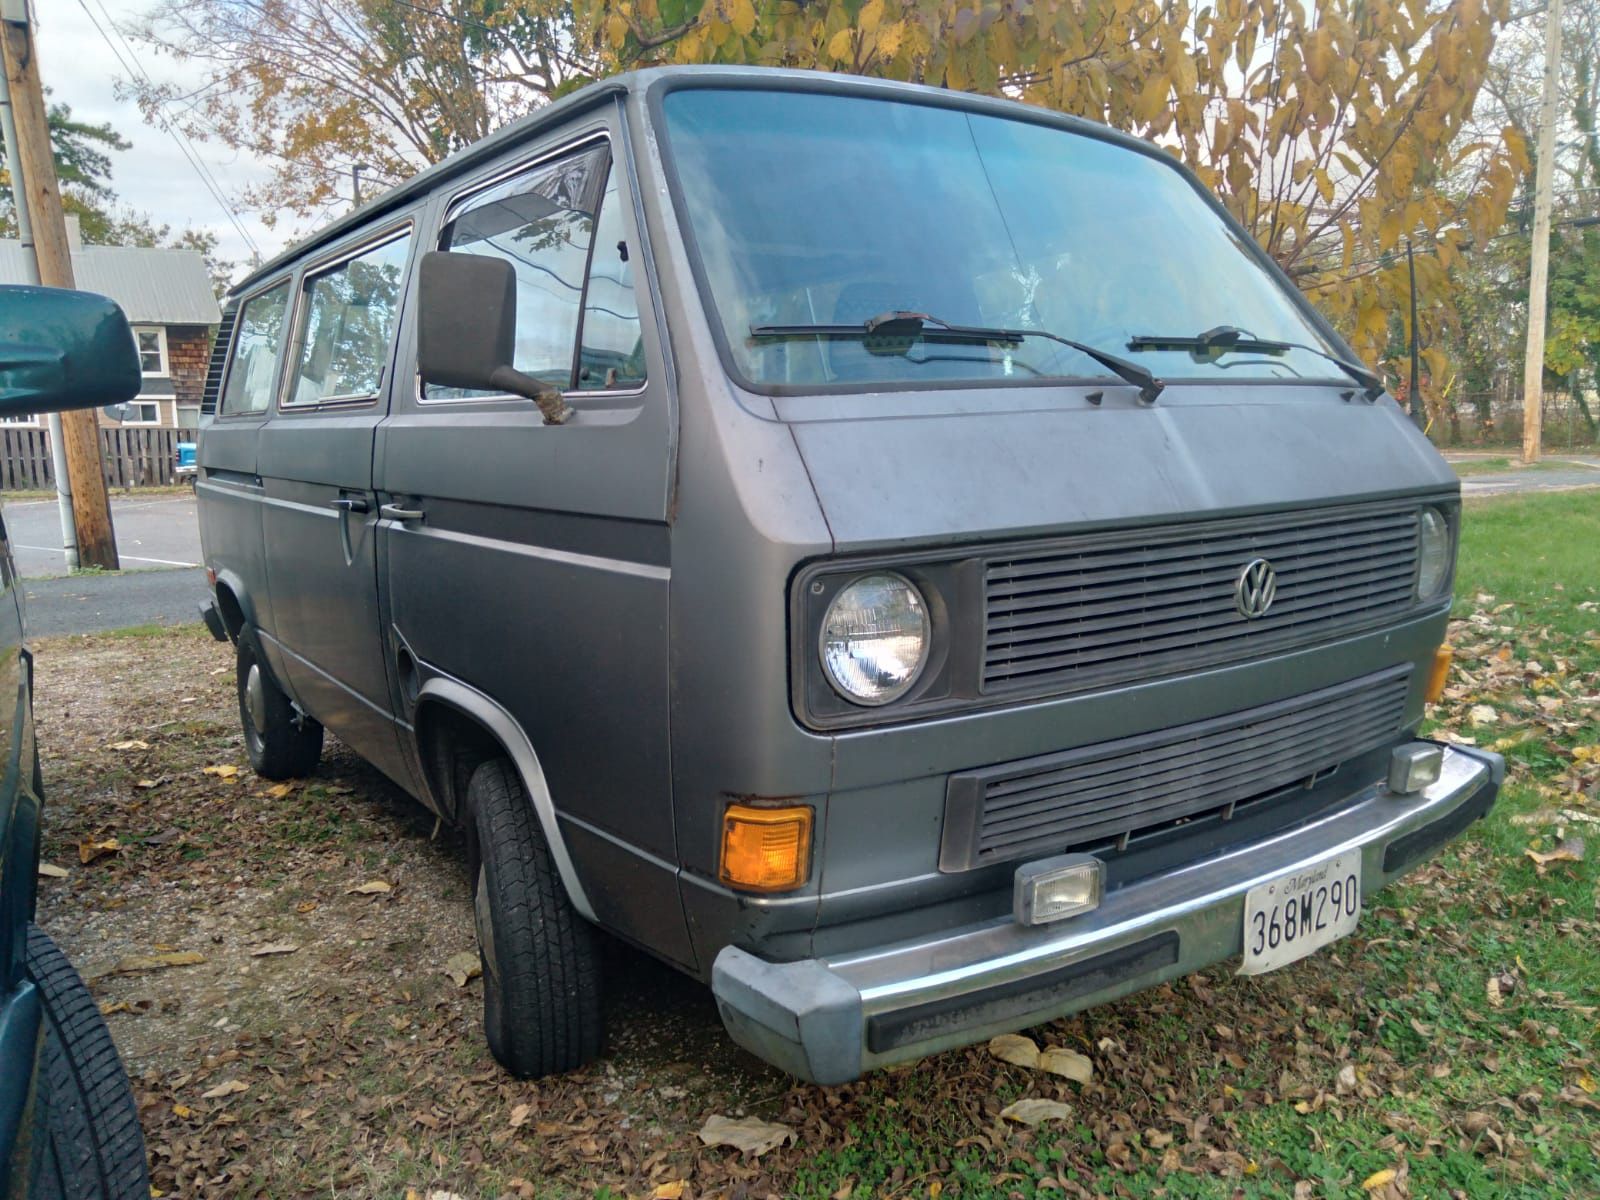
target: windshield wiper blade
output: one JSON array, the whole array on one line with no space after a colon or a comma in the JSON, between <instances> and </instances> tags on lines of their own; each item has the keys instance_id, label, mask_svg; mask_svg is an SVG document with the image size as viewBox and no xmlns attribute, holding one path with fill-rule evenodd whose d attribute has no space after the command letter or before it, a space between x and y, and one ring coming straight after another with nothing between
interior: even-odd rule
<instances>
[{"instance_id":1,"label":"windshield wiper blade","mask_svg":"<svg viewBox=\"0 0 1600 1200\"><path fill-rule=\"evenodd\" d=\"M749 334L754 338L820 337L843 339L863 339L869 337L905 337L959 344L1019 343L1030 337L1047 339L1069 347L1091 358L1128 384L1138 387L1141 401L1153 404L1165 386L1154 374L1138 364L1089 344L1078 342L1045 330L956 325L927 313L896 310L878 314L859 324L752 325Z\"/></svg>"},{"instance_id":2,"label":"windshield wiper blade","mask_svg":"<svg viewBox=\"0 0 1600 1200\"><path fill-rule=\"evenodd\" d=\"M1249 353L1281 354L1291 349L1300 349L1317 355L1339 367L1363 386L1365 399L1375 401L1385 390L1381 377L1360 364L1311 344L1260 338L1236 326L1222 325L1196 335L1134 335L1127 343L1128 349L1135 351L1162 350L1235 351Z\"/></svg>"}]
</instances>

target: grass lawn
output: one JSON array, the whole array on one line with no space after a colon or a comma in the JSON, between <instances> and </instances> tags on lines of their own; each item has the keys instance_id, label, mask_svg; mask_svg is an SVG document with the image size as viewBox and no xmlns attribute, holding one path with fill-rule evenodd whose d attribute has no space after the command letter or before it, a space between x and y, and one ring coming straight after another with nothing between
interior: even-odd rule
<instances>
[{"instance_id":1,"label":"grass lawn","mask_svg":"<svg viewBox=\"0 0 1600 1200\"><path fill-rule=\"evenodd\" d=\"M186 633L63 639L40 647L40 737L51 795L45 857L70 869L41 890L41 918L90 976L134 1075L158 1190L166 1196L602 1197L611 1200L1123 1197L1415 1199L1600 1197L1600 920L1600 495L1566 491L1468 504L1452 633L1458 663L1431 727L1506 754L1511 774L1497 809L1428 865L1374 899L1352 937L1278 973L1239 979L1228 965L1029 1032L1040 1044L1073 1048L1093 1061L1087 1085L1002 1062L975 1046L831 1090L798 1085L728 1046L706 991L635 955L621 953L607 974L609 1045L603 1061L561 1079L515 1082L497 1070L481 1043L481 984L453 982L443 967L473 943L465 877L451 839L337 745L312 781L274 789L242 770L228 650ZM701 1145L695 1133L712 1113L786 1124L795 1140L755 1158ZM119 955L199 949L206 963L142 977L109 972ZM1023 1097L1064 1103L1066 1118L1031 1129L1001 1119L1000 1109ZM82 844L116 834L121 849L80 865ZM294 954L253 957L266 942L294 942Z\"/></svg>"}]
</instances>

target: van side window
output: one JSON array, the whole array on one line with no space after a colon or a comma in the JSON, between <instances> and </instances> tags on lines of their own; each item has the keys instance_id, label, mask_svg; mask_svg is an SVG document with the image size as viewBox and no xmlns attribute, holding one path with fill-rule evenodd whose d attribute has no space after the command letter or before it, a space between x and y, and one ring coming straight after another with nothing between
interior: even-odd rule
<instances>
[{"instance_id":1,"label":"van side window","mask_svg":"<svg viewBox=\"0 0 1600 1200\"><path fill-rule=\"evenodd\" d=\"M371 398L379 392L398 311L410 236L408 232L305 280L306 314L298 343L298 362L287 403L296 405Z\"/></svg>"},{"instance_id":2,"label":"van side window","mask_svg":"<svg viewBox=\"0 0 1600 1200\"><path fill-rule=\"evenodd\" d=\"M603 197L589 270L583 309L577 379L579 390L611 390L641 386L645 379L645 362L634 283L634 264L639 254L626 243L614 169Z\"/></svg>"},{"instance_id":3,"label":"van side window","mask_svg":"<svg viewBox=\"0 0 1600 1200\"><path fill-rule=\"evenodd\" d=\"M221 416L264 412L269 404L290 286L286 281L244 302L238 318L233 343L233 355L220 405Z\"/></svg>"},{"instance_id":4,"label":"van side window","mask_svg":"<svg viewBox=\"0 0 1600 1200\"><path fill-rule=\"evenodd\" d=\"M510 262L516 275L517 319L514 365L518 370L565 389L571 388L586 269L606 174L607 150L600 145L517 175L478 194L452 213L441 234L440 249L502 258ZM459 397L473 393L429 384L428 397Z\"/></svg>"}]
</instances>

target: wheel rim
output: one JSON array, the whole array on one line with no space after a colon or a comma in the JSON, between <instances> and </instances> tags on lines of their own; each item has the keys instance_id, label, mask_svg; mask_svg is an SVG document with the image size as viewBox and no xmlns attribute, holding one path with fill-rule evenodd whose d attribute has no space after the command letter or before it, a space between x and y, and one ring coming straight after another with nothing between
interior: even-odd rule
<instances>
[{"instance_id":1,"label":"wheel rim","mask_svg":"<svg viewBox=\"0 0 1600 1200\"><path fill-rule=\"evenodd\" d=\"M489 902L486 869L480 865L474 900L474 912L475 928L485 973L489 980L497 980L498 972L492 915Z\"/></svg>"},{"instance_id":2,"label":"wheel rim","mask_svg":"<svg viewBox=\"0 0 1600 1200\"><path fill-rule=\"evenodd\" d=\"M265 707L264 684L259 664L251 663L246 682L246 703L248 715L256 731L263 729L266 722Z\"/></svg>"}]
</instances>

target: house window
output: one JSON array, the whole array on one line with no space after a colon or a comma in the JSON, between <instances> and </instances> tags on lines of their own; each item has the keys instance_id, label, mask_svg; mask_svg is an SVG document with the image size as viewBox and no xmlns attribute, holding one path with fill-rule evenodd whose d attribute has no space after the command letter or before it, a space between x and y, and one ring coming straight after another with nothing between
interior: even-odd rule
<instances>
[{"instance_id":1,"label":"house window","mask_svg":"<svg viewBox=\"0 0 1600 1200\"><path fill-rule=\"evenodd\" d=\"M165 376L168 372L166 330L162 327L140 327L134 329L140 360L142 374L148 376Z\"/></svg>"},{"instance_id":2,"label":"house window","mask_svg":"<svg viewBox=\"0 0 1600 1200\"><path fill-rule=\"evenodd\" d=\"M159 400L134 400L125 405L121 425L160 425L161 416Z\"/></svg>"}]
</instances>

